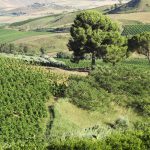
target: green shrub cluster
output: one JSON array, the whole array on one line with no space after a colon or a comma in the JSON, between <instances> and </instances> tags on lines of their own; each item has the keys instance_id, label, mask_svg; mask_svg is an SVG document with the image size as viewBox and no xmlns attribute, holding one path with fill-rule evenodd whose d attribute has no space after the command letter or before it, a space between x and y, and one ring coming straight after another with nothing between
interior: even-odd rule
<instances>
[{"instance_id":1,"label":"green shrub cluster","mask_svg":"<svg viewBox=\"0 0 150 150\"><path fill-rule=\"evenodd\" d=\"M34 55L35 53L35 52L29 48L30 47L24 44L16 45L12 43L6 44L8 43L1 43L0 46L0 53L15 54L19 54Z\"/></svg>"},{"instance_id":2,"label":"green shrub cluster","mask_svg":"<svg viewBox=\"0 0 150 150\"><path fill-rule=\"evenodd\" d=\"M109 106L110 102L110 94L106 91L101 88L97 88L97 86L93 81L92 83L92 78L88 80L79 78L75 78L70 81L69 80L69 85L66 91L66 95L70 98L73 103L80 107L84 109L96 110L100 109L104 111Z\"/></svg>"},{"instance_id":3,"label":"green shrub cluster","mask_svg":"<svg viewBox=\"0 0 150 150\"><path fill-rule=\"evenodd\" d=\"M49 63L49 66L61 68L66 68L66 66L65 62L59 60L55 60L57 59L51 57L51 58L48 59Z\"/></svg>"},{"instance_id":4,"label":"green shrub cluster","mask_svg":"<svg viewBox=\"0 0 150 150\"><path fill-rule=\"evenodd\" d=\"M69 85L66 91L66 95L70 98L73 103L78 105L80 107L87 109L96 109L102 107L100 108L106 109L105 107L109 106L110 102L113 102L119 105L130 107L136 110L140 114L145 116L149 116L150 114L150 105L149 101L150 93L150 71L144 68L140 68L135 66L117 66L113 67L109 66L103 66L92 72L89 77L83 78L78 78L78 77L70 79L69 84Z\"/></svg>"},{"instance_id":5,"label":"green shrub cluster","mask_svg":"<svg viewBox=\"0 0 150 150\"><path fill-rule=\"evenodd\" d=\"M68 139L61 141L51 141L50 146L49 144L48 150L147 150L150 148L149 144L150 138L150 134L146 133L145 131L139 130L132 131L128 130L129 131L117 132L116 132L105 138L100 140L96 139L78 139L76 138L72 139Z\"/></svg>"},{"instance_id":6,"label":"green shrub cluster","mask_svg":"<svg viewBox=\"0 0 150 150\"><path fill-rule=\"evenodd\" d=\"M125 105L125 106L129 106L133 108L139 113L143 115L149 116L150 114L150 105L149 101L150 93L150 72L148 69L136 67L134 66L118 66L114 67L101 67L97 70L90 74L94 78L96 83L102 88L115 96L115 102L116 102L120 105L126 104Z\"/></svg>"},{"instance_id":7,"label":"green shrub cluster","mask_svg":"<svg viewBox=\"0 0 150 150\"><path fill-rule=\"evenodd\" d=\"M57 58L66 59L71 59L72 55L67 53L62 52L58 52L56 56Z\"/></svg>"}]
</instances>

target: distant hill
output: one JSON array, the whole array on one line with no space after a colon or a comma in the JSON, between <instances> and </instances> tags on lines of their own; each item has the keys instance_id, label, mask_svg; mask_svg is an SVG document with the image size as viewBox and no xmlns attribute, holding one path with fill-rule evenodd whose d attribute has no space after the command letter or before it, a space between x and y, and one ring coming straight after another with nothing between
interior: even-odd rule
<instances>
[{"instance_id":1,"label":"distant hill","mask_svg":"<svg viewBox=\"0 0 150 150\"><path fill-rule=\"evenodd\" d=\"M115 9L110 11L109 13L123 13L138 12L143 12L150 11L150 0L131 0L131 1L125 4L124 4L121 6L117 8L115 8Z\"/></svg>"},{"instance_id":2,"label":"distant hill","mask_svg":"<svg viewBox=\"0 0 150 150\"><path fill-rule=\"evenodd\" d=\"M50 5L48 4L55 5L59 5L64 7L65 6L69 6L79 9L92 8L105 5L119 3L118 0L93 0L95 1L91 0L0 0L0 8L8 9L19 8L20 8L32 5L38 4L39 7L39 4L41 8L41 5ZM127 1L125 0L123 0L123 3Z\"/></svg>"}]
</instances>

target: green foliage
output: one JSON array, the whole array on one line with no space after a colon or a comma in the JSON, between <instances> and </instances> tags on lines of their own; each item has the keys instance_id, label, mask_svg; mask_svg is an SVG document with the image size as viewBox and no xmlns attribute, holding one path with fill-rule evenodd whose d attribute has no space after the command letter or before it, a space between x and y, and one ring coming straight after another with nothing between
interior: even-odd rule
<instances>
[{"instance_id":1,"label":"green foliage","mask_svg":"<svg viewBox=\"0 0 150 150\"><path fill-rule=\"evenodd\" d=\"M105 150L112 150L117 148L117 150L135 150L133 149L140 150L146 150L142 144L142 140L136 135L131 132L132 133L128 132L123 132L125 133L117 133L113 134L105 140Z\"/></svg>"},{"instance_id":2,"label":"green foliage","mask_svg":"<svg viewBox=\"0 0 150 150\"><path fill-rule=\"evenodd\" d=\"M97 141L88 139L67 139L69 140L59 141L55 141L51 142L49 146L48 145L48 150L102 150L102 143L101 141Z\"/></svg>"},{"instance_id":3,"label":"green foliage","mask_svg":"<svg viewBox=\"0 0 150 150\"><path fill-rule=\"evenodd\" d=\"M140 54L142 54L146 56L148 59L150 63L150 32L146 32L144 33L138 34L134 36L130 39L129 38L128 43L129 51L136 51Z\"/></svg>"},{"instance_id":4,"label":"green foliage","mask_svg":"<svg viewBox=\"0 0 150 150\"><path fill-rule=\"evenodd\" d=\"M149 80L150 72L146 69L136 67L128 66L121 67L117 66L119 67L112 67L114 68L106 67L100 67L99 70L96 71L91 74L95 79L95 80L99 86L107 91L116 95L116 102L120 104L126 103L126 105L128 105L136 109L137 111L138 112L144 115L149 115L149 104L148 99L150 92L150 78Z\"/></svg>"},{"instance_id":5,"label":"green foliage","mask_svg":"<svg viewBox=\"0 0 150 150\"><path fill-rule=\"evenodd\" d=\"M145 132L144 132L140 130L132 131L128 130L130 131L117 132L113 133L109 136L105 138L100 140L82 139L75 138L71 139L72 138L61 141L51 141L51 142L48 148L50 150L87 150L85 149L92 150L115 150L113 149L122 150L147 150L150 148L148 144L150 139L150 137L148 136L146 136ZM144 138L145 137L147 138Z\"/></svg>"},{"instance_id":6,"label":"green foliage","mask_svg":"<svg viewBox=\"0 0 150 150\"><path fill-rule=\"evenodd\" d=\"M58 52L56 56L57 58L64 59L71 59L72 55L64 52Z\"/></svg>"},{"instance_id":7,"label":"green foliage","mask_svg":"<svg viewBox=\"0 0 150 150\"><path fill-rule=\"evenodd\" d=\"M125 66L121 65L116 67L106 66L100 67L96 70L91 73L89 77L83 78L73 78L73 79L69 81L69 85L66 93L73 103L80 107L87 109L91 109L93 110L98 108L104 110L108 110L105 108L109 108L109 103L114 102L118 105L126 106L133 108L137 112L142 115L145 116L149 116L150 112L149 102L150 90L150 80L149 78L150 74L149 70L146 69L148 68L139 68L137 64L137 66Z\"/></svg>"},{"instance_id":8,"label":"green foliage","mask_svg":"<svg viewBox=\"0 0 150 150\"><path fill-rule=\"evenodd\" d=\"M71 39L69 40L68 47L70 51L73 51L74 59L73 61L77 62L81 59L83 59L85 54L87 53L91 53L92 55L92 65L95 65L95 61L96 57L101 58L111 63L113 59L113 63L114 63L120 60L126 53L126 46L125 38L120 36L118 25L114 23L107 17L95 11L84 11L86 12L82 12L76 16L76 19L75 19L70 31L71 35Z\"/></svg>"},{"instance_id":9,"label":"green foliage","mask_svg":"<svg viewBox=\"0 0 150 150\"><path fill-rule=\"evenodd\" d=\"M60 77L50 72L46 72L40 68L35 68L27 64L22 61L13 59L0 57L0 70L1 74L0 83L0 106L1 104L0 111L0 116L1 120L0 127L0 142L4 148L17 149L21 148L25 149L29 146L32 149L36 147L41 147L41 150L44 145L40 144L40 141L43 141L44 133L44 128L42 127L42 123L43 119L47 117L47 112L45 104L49 99L52 95L57 95L55 96L62 95L62 88L65 84L65 80L63 76Z\"/></svg>"},{"instance_id":10,"label":"green foliage","mask_svg":"<svg viewBox=\"0 0 150 150\"><path fill-rule=\"evenodd\" d=\"M13 60L9 59L0 58L0 66L1 78L0 83L1 81L0 96L1 94L0 103L1 103L0 114L1 121L0 128L0 132L1 136L0 137L0 141L7 142L5 143L11 142L15 142L21 139L23 140L27 140L28 141L40 138L41 135L42 137L43 130L41 126L40 127L41 121L41 119L46 117L48 115L47 114L44 103L48 100L51 94L50 93L50 86L47 80L48 80L46 76L39 70L35 71L30 67L26 65L25 65L20 61Z\"/></svg>"},{"instance_id":11,"label":"green foliage","mask_svg":"<svg viewBox=\"0 0 150 150\"><path fill-rule=\"evenodd\" d=\"M24 44L16 45L12 43L6 44L8 43L3 43L1 44L0 45L0 53L15 54L22 54L31 55L35 54L35 52L30 50L28 46Z\"/></svg>"},{"instance_id":12,"label":"green foliage","mask_svg":"<svg viewBox=\"0 0 150 150\"><path fill-rule=\"evenodd\" d=\"M121 48L116 45L111 45L113 46L108 46L106 47L107 51L106 49L107 53L106 56L103 58L104 62L110 62L114 65L118 62L122 60L122 59L126 57L126 49L127 51L126 47L121 47Z\"/></svg>"},{"instance_id":13,"label":"green foliage","mask_svg":"<svg viewBox=\"0 0 150 150\"><path fill-rule=\"evenodd\" d=\"M129 122L128 118L122 117L121 117L117 119L114 124L114 127L120 129L127 129L129 126Z\"/></svg>"},{"instance_id":14,"label":"green foliage","mask_svg":"<svg viewBox=\"0 0 150 150\"><path fill-rule=\"evenodd\" d=\"M93 85L88 81L80 79L75 79L78 81L73 81L69 82L69 85L67 89L66 94L71 100L73 103L82 108L87 109L96 110L101 109L101 111L104 111L109 106L110 100L108 93L102 89L98 89L95 87L94 86L94 82ZM92 89L91 87L92 85Z\"/></svg>"},{"instance_id":15,"label":"green foliage","mask_svg":"<svg viewBox=\"0 0 150 150\"><path fill-rule=\"evenodd\" d=\"M39 56L31 56L25 55L9 54L1 53L0 55L5 57L19 59L35 65L47 66L52 67L65 68L67 67L65 63L65 62L58 60L55 59L51 57L47 56L46 55L41 57Z\"/></svg>"}]
</instances>

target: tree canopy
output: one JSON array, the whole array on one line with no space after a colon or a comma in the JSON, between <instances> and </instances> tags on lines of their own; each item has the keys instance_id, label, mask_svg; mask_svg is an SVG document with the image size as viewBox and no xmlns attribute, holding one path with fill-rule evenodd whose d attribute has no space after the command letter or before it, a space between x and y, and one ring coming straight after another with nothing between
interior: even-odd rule
<instances>
[{"instance_id":1,"label":"tree canopy","mask_svg":"<svg viewBox=\"0 0 150 150\"><path fill-rule=\"evenodd\" d=\"M110 62L114 64L122 59L126 54L127 47L126 46L126 38L122 37L119 31L119 28L116 23L113 23L110 18L96 11L84 11L77 15L72 26L70 31L71 35L71 39L69 41L68 46L70 51L73 51L74 59L72 59L76 62L77 62L81 59L83 59L85 54L87 53L92 54L92 65L95 65L95 61L97 57L98 58L102 59L106 62Z\"/></svg>"}]
</instances>

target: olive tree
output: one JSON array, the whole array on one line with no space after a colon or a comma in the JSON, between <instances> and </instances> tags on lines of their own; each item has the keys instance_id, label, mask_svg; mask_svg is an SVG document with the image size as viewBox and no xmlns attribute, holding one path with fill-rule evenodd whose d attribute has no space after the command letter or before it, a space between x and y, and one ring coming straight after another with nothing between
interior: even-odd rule
<instances>
[{"instance_id":1,"label":"olive tree","mask_svg":"<svg viewBox=\"0 0 150 150\"><path fill-rule=\"evenodd\" d=\"M126 46L126 38L122 37L119 31L119 28L116 23L113 23L110 18L96 11L84 11L77 15L72 26L70 30L71 37L68 43L68 47L70 51L73 51L73 57L74 55L73 62L78 62L85 57L83 56L88 53L92 55L92 65L93 67L96 63L96 58L102 59L106 62L110 62L114 64L119 61L124 57L126 56L127 47Z\"/></svg>"}]
</instances>

